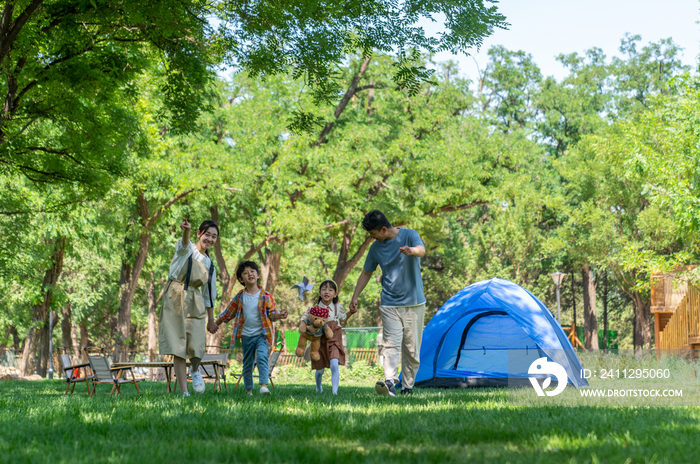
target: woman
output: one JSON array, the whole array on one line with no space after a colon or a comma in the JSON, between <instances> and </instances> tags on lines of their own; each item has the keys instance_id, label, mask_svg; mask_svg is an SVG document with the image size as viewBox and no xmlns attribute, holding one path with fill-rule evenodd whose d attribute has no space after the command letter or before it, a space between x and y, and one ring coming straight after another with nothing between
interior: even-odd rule
<instances>
[{"instance_id":1,"label":"woman","mask_svg":"<svg viewBox=\"0 0 700 464\"><path fill-rule=\"evenodd\" d=\"M190 358L193 388L195 392L201 393L206 389L199 369L200 361L205 352L206 329L215 334L219 327L214 323L213 308L216 297L216 276L213 263L209 256L209 249L215 244L219 234L218 225L212 221L204 221L197 232L198 241L194 245L190 240L191 226L186 218L180 225L183 231L182 238L177 243L175 256L171 262L168 283L164 294L159 327L159 351L161 355L174 355L174 370L182 396L188 397L186 358ZM208 316L208 323L205 328L205 309Z\"/></svg>"}]
</instances>

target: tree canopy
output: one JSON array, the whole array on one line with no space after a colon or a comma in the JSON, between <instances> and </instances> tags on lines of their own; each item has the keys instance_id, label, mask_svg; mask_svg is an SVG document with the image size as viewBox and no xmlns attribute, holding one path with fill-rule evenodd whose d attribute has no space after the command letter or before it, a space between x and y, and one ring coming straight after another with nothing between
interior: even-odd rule
<instances>
[{"instance_id":1,"label":"tree canopy","mask_svg":"<svg viewBox=\"0 0 700 464\"><path fill-rule=\"evenodd\" d=\"M505 27L504 17L484 1L462 0L446 5L442 1L392 2L381 0L365 2L270 1L240 2L212 2L196 0L161 1L129 1L9 0L4 3L0 25L0 63L2 90L5 98L0 125L0 173L10 176L22 175L36 183L78 183L103 193L114 176L122 176L131 168L126 153L148 150L134 105L143 88L139 76L146 70L160 77L157 89L161 106L156 116L162 131L186 132L195 128L198 114L205 109L217 65L229 65L263 78L291 70L293 77L303 79L317 103L332 101L342 85L336 71L347 53L360 49L366 57L375 52L399 50L404 58L396 62L394 78L399 85L415 90L431 73L415 63L417 50L432 51L444 50L463 51L478 44L497 27ZM430 38L415 23L419 18L445 14L445 32ZM309 129L304 108L296 108L295 127Z\"/></svg>"}]
</instances>

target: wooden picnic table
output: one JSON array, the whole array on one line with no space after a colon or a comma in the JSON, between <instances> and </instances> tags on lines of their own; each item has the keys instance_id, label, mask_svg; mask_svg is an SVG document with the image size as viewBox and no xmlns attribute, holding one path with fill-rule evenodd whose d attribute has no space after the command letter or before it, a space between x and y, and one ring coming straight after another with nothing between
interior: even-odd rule
<instances>
[{"instance_id":1,"label":"wooden picnic table","mask_svg":"<svg viewBox=\"0 0 700 464\"><path fill-rule=\"evenodd\" d=\"M133 367L156 368L161 368L165 369L167 385L167 392L174 391L171 387L171 377L174 364L172 361L164 361L162 362L119 362L111 364L113 368ZM214 387L215 391L221 391L220 382L219 369L220 361L216 360L210 360L206 361L201 361L200 365L214 365L215 376ZM191 365L191 361L187 361L187 366Z\"/></svg>"}]
</instances>

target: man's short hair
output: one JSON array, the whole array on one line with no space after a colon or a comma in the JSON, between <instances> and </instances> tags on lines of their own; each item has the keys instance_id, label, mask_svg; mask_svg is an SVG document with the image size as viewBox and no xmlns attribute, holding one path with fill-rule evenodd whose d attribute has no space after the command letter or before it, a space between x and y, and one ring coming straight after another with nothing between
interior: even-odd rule
<instances>
[{"instance_id":1,"label":"man's short hair","mask_svg":"<svg viewBox=\"0 0 700 464\"><path fill-rule=\"evenodd\" d=\"M238 266L236 270L236 276L239 283L243 283L242 280L242 275L246 267L250 268L256 271L260 277L260 271L258 265L253 261L242 261Z\"/></svg>"},{"instance_id":2,"label":"man's short hair","mask_svg":"<svg viewBox=\"0 0 700 464\"><path fill-rule=\"evenodd\" d=\"M390 223L386 217L381 211L377 210L373 210L366 214L362 222L362 228L368 232L375 230L379 230L383 227L390 228L392 227Z\"/></svg>"}]
</instances>

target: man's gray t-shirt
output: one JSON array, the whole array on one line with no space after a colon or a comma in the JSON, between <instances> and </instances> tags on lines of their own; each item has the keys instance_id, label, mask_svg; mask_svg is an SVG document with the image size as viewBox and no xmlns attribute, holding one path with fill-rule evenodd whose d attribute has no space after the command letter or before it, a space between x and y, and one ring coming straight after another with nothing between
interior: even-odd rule
<instances>
[{"instance_id":1,"label":"man's gray t-shirt","mask_svg":"<svg viewBox=\"0 0 700 464\"><path fill-rule=\"evenodd\" d=\"M420 267L420 258L416 256L408 256L401 253L399 249L404 246L414 247L424 245L416 231L409 229L400 228L398 234L393 239L382 241L375 241L370 247L364 266L365 271L374 272L379 264L383 276L381 280L382 285L381 302L382 306L410 306L424 304L426 300L424 295Z\"/></svg>"}]
</instances>

